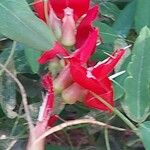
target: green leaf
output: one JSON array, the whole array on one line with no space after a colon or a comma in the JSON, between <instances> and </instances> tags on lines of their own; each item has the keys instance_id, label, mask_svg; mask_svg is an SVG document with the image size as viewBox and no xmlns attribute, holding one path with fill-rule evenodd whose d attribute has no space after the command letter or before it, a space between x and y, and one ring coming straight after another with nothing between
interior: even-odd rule
<instances>
[{"instance_id":1,"label":"green leaf","mask_svg":"<svg viewBox=\"0 0 150 150\"><path fill-rule=\"evenodd\" d=\"M29 77L27 77L23 75L20 74L17 76L20 81L24 87L27 95L30 99L31 97L33 101L35 97L36 101L36 102L41 100L42 99L41 94L41 87L39 81L38 79L37 81L37 79L34 75L31 79L30 75L31 76L30 74Z\"/></svg>"},{"instance_id":2,"label":"green leaf","mask_svg":"<svg viewBox=\"0 0 150 150\"><path fill-rule=\"evenodd\" d=\"M59 146L55 145L46 145L46 150L71 150L73 148ZM75 150L74 147L73 149Z\"/></svg>"},{"instance_id":3,"label":"green leaf","mask_svg":"<svg viewBox=\"0 0 150 150\"><path fill-rule=\"evenodd\" d=\"M33 71L31 69L31 65L29 64L25 55L25 51L28 47L21 43L17 43L13 57L14 57L13 60L14 60L15 68L17 73L31 73L32 75ZM5 48L4 50L3 48L3 52L0 55L0 63L5 63L5 60L6 62L10 54L10 49L12 48ZM32 60L35 61L36 63L36 60ZM36 52L39 53L39 51ZM30 57L32 57L31 55Z\"/></svg>"},{"instance_id":4,"label":"green leaf","mask_svg":"<svg viewBox=\"0 0 150 150\"><path fill-rule=\"evenodd\" d=\"M97 48L96 52L93 54L92 59L92 60L96 61L95 60L97 61L101 61L109 57L108 56L106 53L107 53L111 54L113 51L113 42L112 44L108 43L102 43L104 44L100 44Z\"/></svg>"},{"instance_id":5,"label":"green leaf","mask_svg":"<svg viewBox=\"0 0 150 150\"><path fill-rule=\"evenodd\" d=\"M36 17L29 7L27 2L24 0L0 0L0 33L11 39L27 44L30 47L40 50L45 50L51 48L53 43L55 39L50 29L46 24Z\"/></svg>"},{"instance_id":6,"label":"green leaf","mask_svg":"<svg viewBox=\"0 0 150 150\"><path fill-rule=\"evenodd\" d=\"M30 66L32 71L35 73L37 73L39 69L39 65L37 61L37 59L41 54L41 52L35 50L30 48L26 48L24 52L25 52L25 55L28 62Z\"/></svg>"},{"instance_id":7,"label":"green leaf","mask_svg":"<svg viewBox=\"0 0 150 150\"><path fill-rule=\"evenodd\" d=\"M11 77L6 74L8 73L2 73L4 74L0 76L0 104L4 113L8 116L7 117L11 118L15 118L17 115L17 114L14 110L16 106L16 85L12 78ZM14 66L13 61L10 61L10 63L7 67L10 71L14 73L15 69L14 71Z\"/></svg>"},{"instance_id":8,"label":"green leaf","mask_svg":"<svg viewBox=\"0 0 150 150\"><path fill-rule=\"evenodd\" d=\"M123 95L124 93L124 89L121 84L120 86L120 83L116 82L118 81L113 80L113 84L115 96L115 100L119 100ZM120 76L120 78L121 78L121 77Z\"/></svg>"},{"instance_id":9,"label":"green leaf","mask_svg":"<svg viewBox=\"0 0 150 150\"><path fill-rule=\"evenodd\" d=\"M150 74L150 67L149 63L150 57L150 30L146 27L144 27L141 31L139 36L136 41L133 50L133 55L131 61L128 65L127 71L129 75L125 80L125 88L126 94L125 98L123 102L124 109L127 114L133 121L137 122L141 122L145 120L149 114L150 104L150 92L149 88Z\"/></svg>"},{"instance_id":10,"label":"green leaf","mask_svg":"<svg viewBox=\"0 0 150 150\"><path fill-rule=\"evenodd\" d=\"M113 86L114 85L115 98L116 100L119 99L124 96L125 92L124 85L124 80L127 78L128 74L126 71L125 73L121 75L116 78L115 78L114 82ZM127 66L131 59L131 55L126 58L121 66L118 71L122 71L126 70Z\"/></svg>"},{"instance_id":11,"label":"green leaf","mask_svg":"<svg viewBox=\"0 0 150 150\"><path fill-rule=\"evenodd\" d=\"M100 33L104 41L104 43L113 43L117 36L116 37L116 33L114 29L108 25L99 21L97 21L93 24L98 27L99 27L100 31Z\"/></svg>"},{"instance_id":12,"label":"green leaf","mask_svg":"<svg viewBox=\"0 0 150 150\"><path fill-rule=\"evenodd\" d=\"M101 10L101 14L112 19L113 20L115 20L118 16L118 15L120 12L119 8L114 4L110 2L104 1L102 1L100 5Z\"/></svg>"},{"instance_id":13,"label":"green leaf","mask_svg":"<svg viewBox=\"0 0 150 150\"><path fill-rule=\"evenodd\" d=\"M0 36L0 41L2 37L3 39L4 37L1 33Z\"/></svg>"},{"instance_id":14,"label":"green leaf","mask_svg":"<svg viewBox=\"0 0 150 150\"><path fill-rule=\"evenodd\" d=\"M133 24L135 13L136 6L135 8L136 1L134 0L126 6L121 12L118 17L116 21L114 22L113 27L117 34L118 35L122 35L120 36L126 37Z\"/></svg>"},{"instance_id":15,"label":"green leaf","mask_svg":"<svg viewBox=\"0 0 150 150\"><path fill-rule=\"evenodd\" d=\"M146 150L150 150L150 137L149 139L150 133L150 121L147 121L141 124L140 125L139 129L140 133L140 137L143 143Z\"/></svg>"},{"instance_id":16,"label":"green leaf","mask_svg":"<svg viewBox=\"0 0 150 150\"><path fill-rule=\"evenodd\" d=\"M150 8L149 10L150 4L150 0L136 0L136 4L137 4L136 8L135 21L135 27L137 32L141 32L140 31L144 26L146 26L150 27Z\"/></svg>"},{"instance_id":17,"label":"green leaf","mask_svg":"<svg viewBox=\"0 0 150 150\"><path fill-rule=\"evenodd\" d=\"M113 28L106 24L99 21L97 21L93 24L96 26L100 29L100 34L103 40L103 43L98 46L97 49L97 50L92 57L92 59L96 60L99 61L97 60L102 60L108 57L104 52L111 53L113 50L113 45L116 38L117 37L115 32Z\"/></svg>"},{"instance_id":18,"label":"green leaf","mask_svg":"<svg viewBox=\"0 0 150 150\"><path fill-rule=\"evenodd\" d=\"M24 124L26 124L25 120L21 118L11 119L10 119L6 117L2 117L4 118L0 118L0 138L1 136L0 141L0 150L4 150L8 149L8 148L14 140L15 139L16 141L14 145L11 145L14 147L10 149L13 150L25 150L25 141L24 144L23 143L24 140L20 140L22 139L21 138L26 136L27 132L26 125ZM20 143L19 145L19 141L21 143L21 141L22 141L22 143L21 145Z\"/></svg>"}]
</instances>

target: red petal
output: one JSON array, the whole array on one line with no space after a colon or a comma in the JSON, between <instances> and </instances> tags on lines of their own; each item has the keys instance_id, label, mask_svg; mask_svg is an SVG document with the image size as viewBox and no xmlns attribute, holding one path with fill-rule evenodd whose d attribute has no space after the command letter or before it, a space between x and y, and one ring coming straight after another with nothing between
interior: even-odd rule
<instances>
[{"instance_id":1,"label":"red petal","mask_svg":"<svg viewBox=\"0 0 150 150\"><path fill-rule=\"evenodd\" d=\"M78 84L86 89L95 93L101 97L105 100L110 104L113 106L114 106L113 95L113 91L112 84L108 77L100 81L97 81L97 79L93 77L88 76L87 71L86 69L79 65L75 64L72 63L74 62L71 62L70 69L73 80L78 83ZM86 106L97 109L102 110L107 110L112 111L99 101L98 99L92 97L94 96L90 94L88 94L87 97L84 102Z\"/></svg>"},{"instance_id":2,"label":"red petal","mask_svg":"<svg viewBox=\"0 0 150 150\"><path fill-rule=\"evenodd\" d=\"M64 14L64 10L67 6L67 4L66 0L50 0L51 5L56 14L59 18L63 18Z\"/></svg>"},{"instance_id":3,"label":"red petal","mask_svg":"<svg viewBox=\"0 0 150 150\"><path fill-rule=\"evenodd\" d=\"M96 98L90 93L88 93L86 99L84 100L84 104L89 107L92 108L100 110L107 110L111 112L113 111L111 110L99 100ZM105 83L102 83L107 87L108 91L107 89L106 93L99 93L98 95L112 106L114 107L113 92L112 84L110 80L107 78L105 78L105 80L100 81Z\"/></svg>"},{"instance_id":4,"label":"red petal","mask_svg":"<svg viewBox=\"0 0 150 150\"><path fill-rule=\"evenodd\" d=\"M52 82L52 78L50 74L48 73L46 74L42 77L42 81L40 82L42 82L42 86L43 86L45 90L52 92L53 90Z\"/></svg>"},{"instance_id":5,"label":"red petal","mask_svg":"<svg viewBox=\"0 0 150 150\"><path fill-rule=\"evenodd\" d=\"M121 58L125 52L125 51L124 49L120 49L120 50L115 51L112 56L111 56L102 63L96 65L93 70L92 73L96 78L102 79L106 77L106 75L107 77L109 73L111 73L115 66Z\"/></svg>"},{"instance_id":6,"label":"red petal","mask_svg":"<svg viewBox=\"0 0 150 150\"><path fill-rule=\"evenodd\" d=\"M38 17L44 21L45 23L46 21L44 9L44 1L42 0L35 0L33 4L33 7Z\"/></svg>"},{"instance_id":7,"label":"red petal","mask_svg":"<svg viewBox=\"0 0 150 150\"><path fill-rule=\"evenodd\" d=\"M98 31L99 30L95 29L91 32L93 33L90 33L87 39L83 45L84 46L82 46L77 50L74 52L73 57L77 57L75 58L80 59L81 63L83 63L83 64L87 62L89 58L95 50L97 39L98 35Z\"/></svg>"},{"instance_id":8,"label":"red petal","mask_svg":"<svg viewBox=\"0 0 150 150\"><path fill-rule=\"evenodd\" d=\"M89 8L89 6L90 0L69 0L69 5L67 6L71 8L75 10L74 11L75 16L79 18L80 17L84 14L86 13Z\"/></svg>"},{"instance_id":9,"label":"red petal","mask_svg":"<svg viewBox=\"0 0 150 150\"><path fill-rule=\"evenodd\" d=\"M58 42L56 42L53 48L49 50L44 52L40 57L38 60L39 63L41 64L45 64L46 63L55 57L56 55L67 56L69 55L66 49L61 46Z\"/></svg>"},{"instance_id":10,"label":"red petal","mask_svg":"<svg viewBox=\"0 0 150 150\"><path fill-rule=\"evenodd\" d=\"M58 115L52 115L49 120L48 122L48 126L53 127L56 122L58 119Z\"/></svg>"},{"instance_id":11,"label":"red petal","mask_svg":"<svg viewBox=\"0 0 150 150\"><path fill-rule=\"evenodd\" d=\"M81 16L86 13L89 7L89 4L90 0L51 0L51 3L52 7L59 18L63 18L64 16L64 9L67 7L69 7L73 9L74 11L75 16L79 18Z\"/></svg>"},{"instance_id":12,"label":"red petal","mask_svg":"<svg viewBox=\"0 0 150 150\"><path fill-rule=\"evenodd\" d=\"M46 90L47 90L46 96L44 97L43 102L41 108L40 117L42 117L42 121L44 119L50 118L49 117L52 111L54 103L54 97L53 84L51 75L49 73L45 75L42 77L42 84L45 89Z\"/></svg>"},{"instance_id":13,"label":"red petal","mask_svg":"<svg viewBox=\"0 0 150 150\"><path fill-rule=\"evenodd\" d=\"M92 23L96 18L99 10L99 7L97 6L95 6L89 10L88 11L86 16L85 16L80 24L77 29L76 40L76 48L77 48L81 47L87 38L90 32L91 31L93 30Z\"/></svg>"},{"instance_id":14,"label":"red petal","mask_svg":"<svg viewBox=\"0 0 150 150\"><path fill-rule=\"evenodd\" d=\"M98 82L96 78L93 76L92 76L88 70L81 66L77 63L78 64L72 64L75 62L71 62L70 66L70 70L73 80L86 89L87 89L97 94L107 93L105 92L109 90L105 84L101 82ZM73 61L75 60L70 60Z\"/></svg>"}]
</instances>

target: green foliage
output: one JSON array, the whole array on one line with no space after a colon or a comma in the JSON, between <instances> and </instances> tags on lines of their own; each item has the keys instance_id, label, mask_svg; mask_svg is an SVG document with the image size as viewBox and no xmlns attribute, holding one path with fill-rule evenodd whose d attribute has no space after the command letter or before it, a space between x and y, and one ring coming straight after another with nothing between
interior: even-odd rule
<instances>
[{"instance_id":1,"label":"green foliage","mask_svg":"<svg viewBox=\"0 0 150 150\"><path fill-rule=\"evenodd\" d=\"M55 39L53 35L51 30L40 20L35 16L29 7L26 1L24 0L0 0L0 33L1 33L7 37L14 40L27 44L30 47L40 50L45 50L51 48L53 43Z\"/></svg>"},{"instance_id":2,"label":"green foliage","mask_svg":"<svg viewBox=\"0 0 150 150\"><path fill-rule=\"evenodd\" d=\"M98 27L99 27L100 31L100 34L102 38L104 43L113 43L117 36L116 37L116 33L114 29L108 25L104 23L97 21L96 21L94 25Z\"/></svg>"},{"instance_id":3,"label":"green foliage","mask_svg":"<svg viewBox=\"0 0 150 150\"><path fill-rule=\"evenodd\" d=\"M7 117L11 118L15 118L17 115L17 113L13 111L15 109L16 105L16 86L14 81L5 73L4 72L3 76L0 76L0 103L3 111L7 116Z\"/></svg>"},{"instance_id":4,"label":"green foliage","mask_svg":"<svg viewBox=\"0 0 150 150\"><path fill-rule=\"evenodd\" d=\"M118 36L119 35L125 37L126 37L129 32L129 31L132 27L134 20L136 4L136 0L134 0L126 6L121 12L118 17L116 21L114 22L113 27L115 30Z\"/></svg>"},{"instance_id":5,"label":"green foliage","mask_svg":"<svg viewBox=\"0 0 150 150\"><path fill-rule=\"evenodd\" d=\"M141 124L140 125L139 129L141 140L142 140L144 145L146 149L147 150L149 150L150 148L150 137L149 139L150 131L150 121L147 121Z\"/></svg>"},{"instance_id":6,"label":"green foliage","mask_svg":"<svg viewBox=\"0 0 150 150\"><path fill-rule=\"evenodd\" d=\"M37 61L37 59L41 54L41 52L35 50L27 47L26 49L25 47L25 52L24 50L26 58L30 66L32 71L34 72L32 73L37 73L39 69L39 65Z\"/></svg>"},{"instance_id":7,"label":"green foliage","mask_svg":"<svg viewBox=\"0 0 150 150\"><path fill-rule=\"evenodd\" d=\"M135 28L138 33L139 33L141 29L145 26L146 26L150 27L150 11L149 7L150 5L150 1L148 0L136 0L136 7L135 22Z\"/></svg>"},{"instance_id":8,"label":"green foliage","mask_svg":"<svg viewBox=\"0 0 150 150\"><path fill-rule=\"evenodd\" d=\"M123 101L125 111L131 119L137 122L141 122L145 120L147 118L150 106L150 92L149 88L150 74L150 69L149 60L150 53L149 48L150 50L150 30L146 27L144 27L141 31L139 36L136 41L132 52L132 59L128 66L128 67L127 71L129 75L126 79L125 82L125 89L126 93L125 97L124 102Z\"/></svg>"},{"instance_id":9,"label":"green foliage","mask_svg":"<svg viewBox=\"0 0 150 150\"><path fill-rule=\"evenodd\" d=\"M119 65L115 68L114 73L125 71L125 73L113 79L114 80L113 85L115 93L116 105L121 111L123 107L125 112L130 119L139 125L138 131L140 135L140 139L133 133L129 131L119 132L111 130L107 139L110 144L111 149L119 150L123 149L130 150L137 150L141 145L142 140L146 150L150 149L149 143L150 127L150 122L148 116L150 112L150 67L149 63L150 57L150 8L149 10L150 0L116 0L112 1L104 0L94 0L91 2L96 2L100 7L101 12L94 25L100 29L100 35L104 41L98 47L95 54L93 55L92 60L97 61L104 59L116 49L125 47L130 44L134 45L132 50L132 46ZM46 68L38 66L37 59L43 51L51 48L55 39L55 38L49 26L35 16L33 12L30 8L33 0L0 0L0 63L5 64L9 59L9 62L6 66L20 81L23 85L27 94L32 119L36 120L42 97L42 90L40 82L40 76L45 72ZM7 149L13 140L17 140L18 141L14 149L22 150L24 144L20 142L22 138L26 140L28 127L24 118L24 110L19 111L21 107L21 98L18 88L13 80L5 73L0 68L0 149ZM46 147L47 150L52 150L56 149L60 150L85 149L106 149L103 128L88 124L84 125L79 125L60 131L60 135L55 134L56 138L53 142L50 140ZM61 112L60 117L65 120L85 117L92 118L106 123L112 125L128 128L121 120L112 113L112 114L89 109L82 104L77 103L73 105L67 105ZM12 45L12 41L8 39L18 41L13 52ZM7 135L3 140L1 135ZM58 95L57 100L62 99ZM59 105L56 109L60 110ZM136 39L135 45L134 43L134 39ZM63 120L59 120L58 124Z\"/></svg>"},{"instance_id":10,"label":"green foliage","mask_svg":"<svg viewBox=\"0 0 150 150\"><path fill-rule=\"evenodd\" d=\"M101 13L102 15L106 17L111 18L113 20L115 20L118 16L120 12L119 8L113 3L107 1L103 1L100 3Z\"/></svg>"},{"instance_id":11,"label":"green foliage","mask_svg":"<svg viewBox=\"0 0 150 150\"><path fill-rule=\"evenodd\" d=\"M58 146L52 145L47 145L46 148L46 150L57 150L55 149L60 150L71 150L71 148L67 147ZM75 149L74 148L74 150L75 150Z\"/></svg>"}]
</instances>

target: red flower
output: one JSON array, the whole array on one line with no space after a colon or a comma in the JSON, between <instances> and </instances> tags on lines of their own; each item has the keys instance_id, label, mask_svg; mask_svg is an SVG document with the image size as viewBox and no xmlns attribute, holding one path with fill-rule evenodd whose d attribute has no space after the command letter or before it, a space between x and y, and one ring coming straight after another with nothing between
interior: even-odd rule
<instances>
[{"instance_id":1,"label":"red flower","mask_svg":"<svg viewBox=\"0 0 150 150\"><path fill-rule=\"evenodd\" d=\"M63 45L70 46L75 44L78 49L84 42L87 38L90 32L93 30L92 23L96 18L98 13L98 6L94 6L93 8L89 9L89 6L90 0L48 0L48 11L49 19L47 23L51 25L51 27L57 38L61 41ZM39 18L46 22L46 20L44 10L44 2L42 1L35 0L35 2L33 6L36 13Z\"/></svg>"},{"instance_id":2,"label":"red flower","mask_svg":"<svg viewBox=\"0 0 150 150\"><path fill-rule=\"evenodd\" d=\"M87 38L94 28L93 29L92 23L96 18L98 14L99 8L97 5L93 7L94 8L89 9L86 15L81 22L77 28L76 39L76 48L78 48L82 46Z\"/></svg>"},{"instance_id":3,"label":"red flower","mask_svg":"<svg viewBox=\"0 0 150 150\"><path fill-rule=\"evenodd\" d=\"M60 57L65 56L69 56L69 55L68 51L64 48L63 47L62 45L57 42L56 41L52 49L46 51L42 54L38 60L38 61L40 64L44 64L51 60L55 57L58 56L62 56Z\"/></svg>"},{"instance_id":4,"label":"red flower","mask_svg":"<svg viewBox=\"0 0 150 150\"><path fill-rule=\"evenodd\" d=\"M94 92L106 101L111 105L114 106L113 91L112 82L108 77L109 73L110 73L121 58L125 52L124 48L119 50L115 51L112 56L102 62L99 63L93 67L87 68L83 67L79 59L78 58L80 57L75 57L69 58L70 62L70 70L73 80L86 89L89 90L88 94L87 94L85 99L84 102L85 105L91 108L93 108L101 110L107 110L111 111L111 110L92 95L91 92ZM81 54L83 55L82 53L86 53L83 51L82 52Z\"/></svg>"},{"instance_id":5,"label":"red flower","mask_svg":"<svg viewBox=\"0 0 150 150\"><path fill-rule=\"evenodd\" d=\"M54 44L53 48L49 50L44 52L40 57L38 60L38 61L40 64L44 64L51 60L55 57L57 56L64 57L71 56L80 57L80 61L83 63L86 63L91 55L93 53L94 53L96 47L96 43L98 35L98 31L97 29L93 29L93 30L89 35L84 44L71 55L70 55L68 51L64 48L57 42Z\"/></svg>"},{"instance_id":6,"label":"red flower","mask_svg":"<svg viewBox=\"0 0 150 150\"><path fill-rule=\"evenodd\" d=\"M38 60L40 64L44 64L52 59L57 56L65 57L70 62L59 75L55 80L57 84L55 84L58 88L60 93L64 88L66 93L63 92L62 96L67 98L71 95L66 94L67 92L71 93L72 89L76 89L78 91L82 90L83 94L78 93L77 95L71 94L74 98L73 101L69 101L70 103L74 103L77 97L84 97L84 104L89 107L101 110L107 110L112 111L103 104L90 93L93 92L97 94L111 105L114 106L113 92L112 81L108 78L109 73L111 73L113 69L124 53L123 49L117 51L113 53L111 57L97 64L93 67L88 68L87 63L90 57L94 53L98 37L98 30L93 27L92 23L96 19L98 12L99 7L95 6L89 10L89 0L48 0L49 11L47 12L49 16L50 25L56 35L63 45L69 46L74 45L78 49L71 54L60 44L56 42L51 50L45 51L42 55ZM38 4L34 5L35 10L40 18L44 20L44 6L42 1ZM70 72L68 72L68 65L69 69ZM65 64L68 64L67 60ZM63 81L63 84L59 83ZM87 68L84 67L87 66Z\"/></svg>"},{"instance_id":7,"label":"red flower","mask_svg":"<svg viewBox=\"0 0 150 150\"><path fill-rule=\"evenodd\" d=\"M95 51L96 43L98 35L98 30L94 29L90 34L84 44L78 49L70 55L66 52L68 54L64 55L64 54L61 49L59 50L54 49L46 52L49 56L45 57L43 54L39 60L39 62L41 62L40 60L44 60L43 63L47 62L48 58L48 57L52 59L55 55L52 54L58 54L63 56L68 56L66 57L70 62L70 72L72 76L72 77L69 81L73 80L77 83L84 88L83 91L85 94L85 89L89 90L89 91L86 95L85 100L83 101L85 105L91 108L93 108L101 110L108 110L110 111L105 105L101 103L98 99L94 98L91 92L95 93L101 97L114 107L113 91L112 82L108 77L109 73L110 74L117 63L121 58L125 51L123 49L116 51L107 59L102 62L97 63L94 67L86 68L82 66L85 65L94 51ZM68 89L65 85L65 95L63 91L63 97L67 97L71 95L71 93L67 95L66 93L72 89L76 89L81 87L71 86L72 87L68 86ZM60 74L59 77L61 80L61 76L64 77L64 74ZM65 79L64 84L68 79L68 75ZM56 53L52 51L56 51L58 53ZM75 102L76 97L73 102L71 103ZM82 94L81 97L83 97Z\"/></svg>"}]
</instances>

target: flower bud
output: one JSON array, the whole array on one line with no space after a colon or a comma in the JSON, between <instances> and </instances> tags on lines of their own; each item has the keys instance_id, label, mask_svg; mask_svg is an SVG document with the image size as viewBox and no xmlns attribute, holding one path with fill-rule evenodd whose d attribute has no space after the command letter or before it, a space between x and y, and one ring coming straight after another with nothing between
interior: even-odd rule
<instances>
[{"instance_id":1,"label":"flower bud","mask_svg":"<svg viewBox=\"0 0 150 150\"><path fill-rule=\"evenodd\" d=\"M50 27L51 25L52 30L54 33L57 39L60 39L62 35L61 26L62 22L61 24L61 21L56 15L52 8L50 8L49 21Z\"/></svg>"},{"instance_id":2,"label":"flower bud","mask_svg":"<svg viewBox=\"0 0 150 150\"><path fill-rule=\"evenodd\" d=\"M63 45L68 46L72 46L74 45L76 41L75 34L75 28L76 30L75 22L73 14L73 9L72 9L68 7L64 9L64 15L62 27L62 37L61 41Z\"/></svg>"},{"instance_id":3,"label":"flower bud","mask_svg":"<svg viewBox=\"0 0 150 150\"><path fill-rule=\"evenodd\" d=\"M49 63L48 68L54 78L56 76L62 68L62 64L61 63L63 62L59 62L61 61L57 58L54 59Z\"/></svg>"},{"instance_id":4,"label":"flower bud","mask_svg":"<svg viewBox=\"0 0 150 150\"><path fill-rule=\"evenodd\" d=\"M54 90L56 94L62 93L61 92L61 91L71 85L73 81L72 82L72 78L70 72L69 66L66 66L60 73L56 79L54 81Z\"/></svg>"},{"instance_id":5,"label":"flower bud","mask_svg":"<svg viewBox=\"0 0 150 150\"><path fill-rule=\"evenodd\" d=\"M82 102L83 99L86 93L86 90L81 87L81 86L76 83L73 83L73 84L64 90L63 89L62 96L62 97L65 103L69 104L73 104L78 101Z\"/></svg>"}]
</instances>

